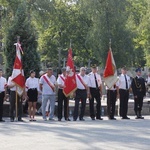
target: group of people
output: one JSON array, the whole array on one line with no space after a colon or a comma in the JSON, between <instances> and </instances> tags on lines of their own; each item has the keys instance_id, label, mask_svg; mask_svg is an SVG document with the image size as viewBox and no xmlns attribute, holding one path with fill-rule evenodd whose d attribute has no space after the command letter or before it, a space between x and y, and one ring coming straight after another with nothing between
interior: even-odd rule
<instances>
[{"instance_id":1,"label":"group of people","mask_svg":"<svg viewBox=\"0 0 150 150\"><path fill-rule=\"evenodd\" d=\"M53 74L53 68L48 68L46 73L42 75L39 80L36 76L35 71L30 71L30 77L26 79L24 92L23 97L24 98L28 99L28 105L29 121L36 121L35 117L36 109L36 104L39 94L42 94L42 116L44 121L49 120L54 120L54 116L56 97L56 86L58 89L58 112L57 110L58 121L62 120L63 116L66 121L72 121L69 117L69 97L66 97L63 92L64 84L67 72L66 68L62 68L62 74L59 75L57 79ZM146 94L145 80L141 75L141 69L139 68L136 69L136 77L132 79L127 75L127 70L125 66L121 70L121 74L118 78L118 81L109 89L106 84L107 96L107 115L110 120L116 120L115 115L115 106L117 98L121 99L120 100L120 116L123 119L131 119L127 115L128 110L128 106L129 94L132 90L134 97L134 108L136 119L143 119L141 112L143 103L143 99ZM101 108L102 86L102 80L100 74L98 74L97 65L92 65L90 74L86 74L86 68L81 66L79 73L75 75L76 79L77 88L74 92L73 96L74 96L75 103L73 117L73 121L75 121L79 118L80 121L84 121L84 116L86 105L87 97L89 101L90 116L92 120L104 120L101 116ZM5 122L2 118L3 114L3 102L6 96L6 88L10 88L10 121L13 122L15 117L15 113L16 107L15 109L16 97L16 85L12 81L12 77L8 77L8 83L2 75L2 71L0 68L0 122ZM22 98L18 96L17 107L17 113L18 121L22 121ZM48 100L50 103L50 112L48 118L46 115L46 107ZM79 104L81 101L80 114L79 113ZM96 111L94 103L96 99Z\"/></svg>"}]
</instances>

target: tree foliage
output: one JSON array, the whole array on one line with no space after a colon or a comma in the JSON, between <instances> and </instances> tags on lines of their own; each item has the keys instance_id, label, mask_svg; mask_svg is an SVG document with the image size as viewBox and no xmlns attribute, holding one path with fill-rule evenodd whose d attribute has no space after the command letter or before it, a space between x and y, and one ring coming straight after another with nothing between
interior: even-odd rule
<instances>
[{"instance_id":1,"label":"tree foliage","mask_svg":"<svg viewBox=\"0 0 150 150\"><path fill-rule=\"evenodd\" d=\"M25 21L32 23L27 27L32 32L36 39L32 39L33 41L37 41L36 46L38 45L38 51L41 56L41 62L48 63L55 67L59 66L58 65L58 61L59 55L62 60L67 57L67 51L69 47L71 38L72 42L72 46L75 64L78 66L87 65L89 60L93 63L96 63L102 67L104 67L109 46L109 40L111 39L112 43L111 45L116 63L117 67L120 67L124 65L129 66L150 66L150 33L149 35L150 27L150 1L148 0L110 0L93 0L41 0L1 0L1 5L3 9L2 13L3 17L3 25L2 29L4 38L5 33L12 28L12 22L16 13L17 8L21 3L25 5L28 13L24 13L28 21ZM34 29L35 28L38 34L37 35ZM5 26L6 23L9 26Z\"/></svg>"},{"instance_id":2,"label":"tree foliage","mask_svg":"<svg viewBox=\"0 0 150 150\"><path fill-rule=\"evenodd\" d=\"M37 50L36 32L35 31L27 16L28 16L26 8L26 4L25 6L24 3L22 3L18 5L18 8L14 17L11 25L8 29L5 36L5 49L4 49L6 68L6 73L7 77L11 75L16 52L14 44L17 40L17 36L20 36L20 40L24 53L23 57L22 55L23 67L25 71L25 74L26 78L29 74L29 72L32 68L33 69L37 72L39 72L40 66L40 60L36 50Z\"/></svg>"}]
</instances>

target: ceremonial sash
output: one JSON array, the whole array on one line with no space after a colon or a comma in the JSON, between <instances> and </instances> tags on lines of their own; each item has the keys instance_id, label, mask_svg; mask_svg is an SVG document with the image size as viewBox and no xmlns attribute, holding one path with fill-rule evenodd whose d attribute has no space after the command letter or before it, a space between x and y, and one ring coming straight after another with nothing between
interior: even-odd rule
<instances>
[{"instance_id":1,"label":"ceremonial sash","mask_svg":"<svg viewBox=\"0 0 150 150\"><path fill-rule=\"evenodd\" d=\"M60 74L60 78L65 82L65 80Z\"/></svg>"},{"instance_id":2,"label":"ceremonial sash","mask_svg":"<svg viewBox=\"0 0 150 150\"><path fill-rule=\"evenodd\" d=\"M87 86L86 85L79 75L77 75L78 78L82 84L85 88L86 90L87 88Z\"/></svg>"},{"instance_id":3,"label":"ceremonial sash","mask_svg":"<svg viewBox=\"0 0 150 150\"><path fill-rule=\"evenodd\" d=\"M53 91L54 93L54 87L48 80L46 76L43 76L44 79Z\"/></svg>"}]
</instances>

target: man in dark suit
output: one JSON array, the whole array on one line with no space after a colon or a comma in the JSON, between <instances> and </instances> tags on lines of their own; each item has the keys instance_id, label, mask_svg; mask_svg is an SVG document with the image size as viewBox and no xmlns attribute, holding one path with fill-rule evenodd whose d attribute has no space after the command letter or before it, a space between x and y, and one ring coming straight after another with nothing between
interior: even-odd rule
<instances>
[{"instance_id":1,"label":"man in dark suit","mask_svg":"<svg viewBox=\"0 0 150 150\"><path fill-rule=\"evenodd\" d=\"M146 90L144 77L143 79L141 76L141 70L142 69L138 68L136 70L136 76L137 77L133 78L131 85L134 97L134 110L137 117L135 118L138 119L144 119L144 117L142 117L141 112L143 104L143 99L146 94Z\"/></svg>"}]
</instances>

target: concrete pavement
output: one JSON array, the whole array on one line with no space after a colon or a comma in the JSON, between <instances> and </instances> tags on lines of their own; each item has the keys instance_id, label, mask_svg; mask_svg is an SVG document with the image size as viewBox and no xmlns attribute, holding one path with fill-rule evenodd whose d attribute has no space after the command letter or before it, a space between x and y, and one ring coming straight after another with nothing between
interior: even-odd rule
<instances>
[{"instance_id":1,"label":"concrete pavement","mask_svg":"<svg viewBox=\"0 0 150 150\"><path fill-rule=\"evenodd\" d=\"M4 123L0 123L0 150L111 150L150 150L150 116L145 116L145 120L135 120L133 116L129 116L132 118L129 120L121 120L118 116L116 121L114 120L108 120L105 116L103 121L92 121L89 117L85 117L85 122L78 121L74 122L73 121L69 122L63 121L60 122L56 121L43 121L41 115L36 118L38 122L29 122L27 118L23 118L26 122L15 122L11 123L8 118L3 118L7 121Z\"/></svg>"}]
</instances>

